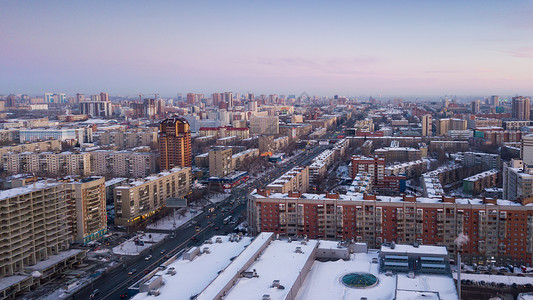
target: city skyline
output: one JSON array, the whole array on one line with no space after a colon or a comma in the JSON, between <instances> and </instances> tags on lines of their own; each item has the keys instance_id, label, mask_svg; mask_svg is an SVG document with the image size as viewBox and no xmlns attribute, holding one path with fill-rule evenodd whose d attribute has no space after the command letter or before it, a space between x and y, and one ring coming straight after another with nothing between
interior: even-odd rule
<instances>
[{"instance_id":1,"label":"city skyline","mask_svg":"<svg viewBox=\"0 0 533 300\"><path fill-rule=\"evenodd\" d=\"M240 1L199 3L163 2L150 6L143 2L108 2L74 3L55 1L44 2L5 2L0 5L0 37L5 42L0 48L0 94L21 93L39 94L46 91L73 93L89 90L105 90L112 94L131 94L152 91L164 96L174 96L179 92L251 91L257 94L273 92L298 95L303 92L320 95L432 96L448 94L461 95L532 95L533 65L532 20L528 17L533 8L529 1L516 1L511 5L494 1L471 1L466 7L463 2L421 3L414 1L370 3L342 1L332 3L310 2L286 2L249 3Z\"/></svg>"}]
</instances>

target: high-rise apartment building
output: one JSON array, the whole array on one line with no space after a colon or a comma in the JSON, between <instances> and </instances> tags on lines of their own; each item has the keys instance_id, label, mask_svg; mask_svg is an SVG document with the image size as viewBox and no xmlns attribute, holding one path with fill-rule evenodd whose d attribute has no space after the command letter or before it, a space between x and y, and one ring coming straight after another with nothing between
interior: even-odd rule
<instances>
[{"instance_id":1,"label":"high-rise apartment building","mask_svg":"<svg viewBox=\"0 0 533 300\"><path fill-rule=\"evenodd\" d=\"M223 100L223 94L219 93L213 93L212 96L212 105L214 106L218 106L220 102L224 101Z\"/></svg>"},{"instance_id":2,"label":"high-rise apartment building","mask_svg":"<svg viewBox=\"0 0 533 300\"><path fill-rule=\"evenodd\" d=\"M518 96L512 98L512 118L514 118L520 120L530 120L530 112L531 108L530 99L529 97Z\"/></svg>"},{"instance_id":3,"label":"high-rise apartment building","mask_svg":"<svg viewBox=\"0 0 533 300\"><path fill-rule=\"evenodd\" d=\"M106 92L101 92L100 95L100 101L102 101L106 102L110 101L109 98L109 94Z\"/></svg>"},{"instance_id":4,"label":"high-rise apartment building","mask_svg":"<svg viewBox=\"0 0 533 300\"><path fill-rule=\"evenodd\" d=\"M93 240L101 238L107 231L106 193L105 188L105 177L88 177L80 180L67 183L72 192L70 201L71 213L69 216L69 224L72 229L72 233L75 241L85 244Z\"/></svg>"},{"instance_id":5,"label":"high-rise apartment building","mask_svg":"<svg viewBox=\"0 0 533 300\"><path fill-rule=\"evenodd\" d=\"M420 135L425 136L431 136L432 134L432 116L429 114L422 116L422 134Z\"/></svg>"},{"instance_id":6,"label":"high-rise apartment building","mask_svg":"<svg viewBox=\"0 0 533 300\"><path fill-rule=\"evenodd\" d=\"M279 117L275 116L252 116L250 119L250 134L259 134L274 135L279 134Z\"/></svg>"},{"instance_id":7,"label":"high-rise apartment building","mask_svg":"<svg viewBox=\"0 0 533 300\"><path fill-rule=\"evenodd\" d=\"M476 114L479 113L480 109L480 100L476 100L471 102L471 112L472 114Z\"/></svg>"},{"instance_id":8,"label":"high-rise apartment building","mask_svg":"<svg viewBox=\"0 0 533 300\"><path fill-rule=\"evenodd\" d=\"M85 99L85 95L80 93L77 93L76 96L76 103L78 104L84 101Z\"/></svg>"},{"instance_id":9,"label":"high-rise apartment building","mask_svg":"<svg viewBox=\"0 0 533 300\"><path fill-rule=\"evenodd\" d=\"M66 96L64 93L55 94L51 93L45 93L44 96L44 102L47 103L67 103Z\"/></svg>"},{"instance_id":10,"label":"high-rise apartment building","mask_svg":"<svg viewBox=\"0 0 533 300\"><path fill-rule=\"evenodd\" d=\"M94 117L107 117L111 116L112 112L112 105L109 99L108 93L103 92L98 95L91 95L90 100L86 100L80 101L80 110L81 114L85 114Z\"/></svg>"},{"instance_id":11,"label":"high-rise apartment building","mask_svg":"<svg viewBox=\"0 0 533 300\"><path fill-rule=\"evenodd\" d=\"M0 192L0 218L2 225L0 232L2 236L0 240L0 252L3 258L0 262L0 277L22 273L26 267L37 263L68 249L71 238L71 233L67 225L67 203L69 192L64 183L37 182L33 184Z\"/></svg>"},{"instance_id":12,"label":"high-rise apartment building","mask_svg":"<svg viewBox=\"0 0 533 300\"><path fill-rule=\"evenodd\" d=\"M503 168L503 199L510 200L514 201L527 198L533 196L533 170L528 168L521 160L512 159L510 163L504 163Z\"/></svg>"},{"instance_id":13,"label":"high-rise apartment building","mask_svg":"<svg viewBox=\"0 0 533 300\"><path fill-rule=\"evenodd\" d=\"M521 148L521 158L526 165L530 167L533 167L533 134L529 134L522 137Z\"/></svg>"},{"instance_id":14,"label":"high-rise apartment building","mask_svg":"<svg viewBox=\"0 0 533 300\"><path fill-rule=\"evenodd\" d=\"M7 96L5 103L5 107L15 107L16 105L16 96L13 94L9 94L11 95Z\"/></svg>"},{"instance_id":15,"label":"high-rise apartment building","mask_svg":"<svg viewBox=\"0 0 533 300\"><path fill-rule=\"evenodd\" d=\"M467 122L466 120L458 119L451 119L445 118L447 119L441 119L437 120L436 129L436 134L439 136L447 135L449 130L466 130L467 128Z\"/></svg>"},{"instance_id":16,"label":"high-rise apartment building","mask_svg":"<svg viewBox=\"0 0 533 300\"><path fill-rule=\"evenodd\" d=\"M189 123L184 118L176 117L168 118L160 122L159 129L159 140L160 162L160 166L161 170L169 170L175 167L190 167L192 162L191 159L191 136Z\"/></svg>"},{"instance_id":17,"label":"high-rise apartment building","mask_svg":"<svg viewBox=\"0 0 533 300\"><path fill-rule=\"evenodd\" d=\"M490 105L493 106L499 106L499 96L497 95L492 95L490 98Z\"/></svg>"},{"instance_id":18,"label":"high-rise apartment building","mask_svg":"<svg viewBox=\"0 0 533 300\"><path fill-rule=\"evenodd\" d=\"M233 172L234 168L232 158L232 149L229 147L214 147L209 150L209 170L210 176L223 177Z\"/></svg>"},{"instance_id":19,"label":"high-rise apartment building","mask_svg":"<svg viewBox=\"0 0 533 300\"><path fill-rule=\"evenodd\" d=\"M228 108L232 108L234 104L233 103L233 93L231 92L225 92L224 95L224 101L228 104Z\"/></svg>"}]
</instances>

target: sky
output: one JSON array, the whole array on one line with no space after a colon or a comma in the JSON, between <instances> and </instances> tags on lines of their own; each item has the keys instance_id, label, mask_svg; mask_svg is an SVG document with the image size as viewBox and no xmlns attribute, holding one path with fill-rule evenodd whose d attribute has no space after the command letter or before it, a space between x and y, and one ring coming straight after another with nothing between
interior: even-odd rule
<instances>
[{"instance_id":1,"label":"sky","mask_svg":"<svg viewBox=\"0 0 533 300\"><path fill-rule=\"evenodd\" d=\"M312 95L436 96L448 94L459 95L533 95L533 1L453 1L356 1L94 1L22 1L2 0L0 4L0 94L18 93L41 94L45 92L82 93L90 94L105 91L113 95L159 94L170 98L178 93L249 92L257 94L300 94L304 91Z\"/></svg>"}]
</instances>

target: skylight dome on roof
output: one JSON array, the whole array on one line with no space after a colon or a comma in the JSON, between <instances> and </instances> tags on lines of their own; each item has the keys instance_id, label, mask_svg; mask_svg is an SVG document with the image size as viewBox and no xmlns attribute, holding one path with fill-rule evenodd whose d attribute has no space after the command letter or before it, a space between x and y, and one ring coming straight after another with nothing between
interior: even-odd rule
<instances>
[{"instance_id":1,"label":"skylight dome on roof","mask_svg":"<svg viewBox=\"0 0 533 300\"><path fill-rule=\"evenodd\" d=\"M367 273L349 273L343 276L342 275L341 281L344 285L353 288L365 288L372 287L378 284L378 280L377 277L371 274Z\"/></svg>"}]
</instances>

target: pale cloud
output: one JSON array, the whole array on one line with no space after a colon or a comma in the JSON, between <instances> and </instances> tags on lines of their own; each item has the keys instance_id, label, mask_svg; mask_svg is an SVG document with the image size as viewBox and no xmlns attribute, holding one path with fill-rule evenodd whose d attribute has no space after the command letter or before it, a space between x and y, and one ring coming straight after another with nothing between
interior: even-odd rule
<instances>
[{"instance_id":1,"label":"pale cloud","mask_svg":"<svg viewBox=\"0 0 533 300\"><path fill-rule=\"evenodd\" d=\"M533 58L533 47L522 47L520 48L503 51L506 53L511 56L523 58Z\"/></svg>"},{"instance_id":2,"label":"pale cloud","mask_svg":"<svg viewBox=\"0 0 533 300\"><path fill-rule=\"evenodd\" d=\"M350 74L373 74L374 72L367 70L371 67L375 67L380 62L376 57L364 56L365 57L343 58L329 58L325 59L321 58L282 57L276 58L259 57L255 58L240 59L241 63L258 65L262 67L282 68L286 68L287 71L300 72L304 72L311 71L329 74L349 75Z\"/></svg>"}]
</instances>

